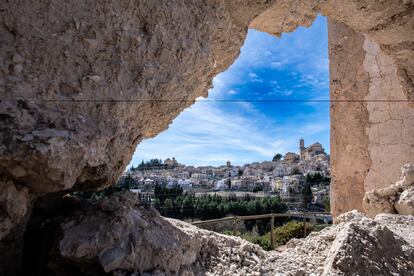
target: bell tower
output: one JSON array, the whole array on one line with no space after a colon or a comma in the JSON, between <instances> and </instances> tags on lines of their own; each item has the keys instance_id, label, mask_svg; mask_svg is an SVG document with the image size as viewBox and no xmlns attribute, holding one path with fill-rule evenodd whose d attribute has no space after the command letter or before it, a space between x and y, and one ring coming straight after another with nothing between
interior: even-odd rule
<instances>
[{"instance_id":1,"label":"bell tower","mask_svg":"<svg viewBox=\"0 0 414 276\"><path fill-rule=\"evenodd\" d=\"M300 147L299 148L301 153L305 148L304 140L302 137L299 141Z\"/></svg>"},{"instance_id":2,"label":"bell tower","mask_svg":"<svg viewBox=\"0 0 414 276\"><path fill-rule=\"evenodd\" d=\"M302 160L303 158L303 152L305 149L304 139L302 137L299 141L299 147L300 153L299 151L300 157Z\"/></svg>"}]
</instances>

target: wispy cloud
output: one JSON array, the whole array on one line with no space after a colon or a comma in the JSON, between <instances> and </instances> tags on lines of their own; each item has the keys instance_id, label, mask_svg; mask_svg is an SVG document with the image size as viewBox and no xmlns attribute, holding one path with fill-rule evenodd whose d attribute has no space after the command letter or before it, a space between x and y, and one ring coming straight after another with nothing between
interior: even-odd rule
<instances>
[{"instance_id":1,"label":"wispy cloud","mask_svg":"<svg viewBox=\"0 0 414 276\"><path fill-rule=\"evenodd\" d=\"M268 131L261 129L257 121L261 121L263 125L267 125L266 119L262 117L257 117L256 111L247 102L238 102L231 105L237 110L241 108L249 115L225 111L220 107L221 103L209 102L198 102L182 113L172 124L169 129L156 137L158 143L153 143L152 140L145 141L140 144L134 157L133 163L139 163L142 159L156 158L165 158L173 156L186 163L198 165L207 164L221 165L228 160L238 164L260 160L267 160L271 159L275 152L285 152L291 145L290 139L279 139L272 137Z\"/></svg>"},{"instance_id":2,"label":"wispy cloud","mask_svg":"<svg viewBox=\"0 0 414 276\"><path fill-rule=\"evenodd\" d=\"M306 137L327 131L329 126L326 122L313 123L312 116L306 120L300 117L294 118L290 121L279 124L274 120L262 114L248 102L235 102L225 108L221 107L222 103L208 102L198 102L190 108L184 111L172 124L169 129L153 139L142 142L138 147L131 164L137 164L144 160L152 158L165 158L174 156L177 160L190 165L222 165L228 160L235 164L241 164L258 161L271 160L275 153L284 153L288 151L297 151L297 141L302 136ZM224 111L232 108L233 112Z\"/></svg>"}]
</instances>

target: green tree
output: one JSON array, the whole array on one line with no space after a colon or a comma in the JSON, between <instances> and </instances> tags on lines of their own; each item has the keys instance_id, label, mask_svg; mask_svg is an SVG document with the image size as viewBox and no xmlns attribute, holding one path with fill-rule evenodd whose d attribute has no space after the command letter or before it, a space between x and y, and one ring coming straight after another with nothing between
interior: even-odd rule
<instances>
[{"instance_id":1,"label":"green tree","mask_svg":"<svg viewBox=\"0 0 414 276\"><path fill-rule=\"evenodd\" d=\"M324 208L326 212L330 212L330 200L329 198L325 198L323 201Z\"/></svg>"},{"instance_id":2,"label":"green tree","mask_svg":"<svg viewBox=\"0 0 414 276\"><path fill-rule=\"evenodd\" d=\"M164 201L164 203L163 208L166 215L168 216L172 216L174 212L174 204L172 199L168 198Z\"/></svg>"},{"instance_id":3,"label":"green tree","mask_svg":"<svg viewBox=\"0 0 414 276\"><path fill-rule=\"evenodd\" d=\"M280 161L282 158L283 157L282 154L278 153L273 157L272 161L277 162L275 161Z\"/></svg>"},{"instance_id":4,"label":"green tree","mask_svg":"<svg viewBox=\"0 0 414 276\"><path fill-rule=\"evenodd\" d=\"M123 185L123 188L128 191L129 190L132 188L133 188L135 182L131 175L129 173L125 178Z\"/></svg>"},{"instance_id":5,"label":"green tree","mask_svg":"<svg viewBox=\"0 0 414 276\"><path fill-rule=\"evenodd\" d=\"M301 174L300 169L296 166L294 167L293 167L292 171L292 175L296 175Z\"/></svg>"},{"instance_id":6,"label":"green tree","mask_svg":"<svg viewBox=\"0 0 414 276\"><path fill-rule=\"evenodd\" d=\"M311 188L309 183L306 183L304 188L302 192L303 202L304 207L306 207L308 203L311 203L313 196Z\"/></svg>"}]
</instances>

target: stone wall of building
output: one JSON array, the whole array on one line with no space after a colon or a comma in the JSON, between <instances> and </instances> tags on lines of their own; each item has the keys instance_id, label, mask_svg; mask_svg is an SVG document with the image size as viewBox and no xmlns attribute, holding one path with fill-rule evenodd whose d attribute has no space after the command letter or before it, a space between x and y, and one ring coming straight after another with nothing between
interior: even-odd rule
<instances>
[{"instance_id":1,"label":"stone wall of building","mask_svg":"<svg viewBox=\"0 0 414 276\"><path fill-rule=\"evenodd\" d=\"M414 107L408 100L404 80L398 74L398 70L392 58L385 54L378 44L365 35L356 32L344 24L330 19L329 24L329 43L331 94L331 156L332 176L331 199L332 211L335 216L344 212L354 209L362 210L362 200L364 193L373 189L383 188L393 184L399 179L402 165L414 161Z\"/></svg>"},{"instance_id":2,"label":"stone wall of building","mask_svg":"<svg viewBox=\"0 0 414 276\"><path fill-rule=\"evenodd\" d=\"M366 131L369 141L368 150L372 163L364 182L364 187L366 191L388 187L397 181L401 174L401 168L405 163L414 163L414 105L407 102L407 96L404 92L404 86L403 81L397 73L397 68L394 61L382 51L377 43L366 37L363 46L365 52L365 56L363 65L365 70L369 75L369 87L368 94L364 97L367 102L366 106L369 116Z\"/></svg>"}]
</instances>

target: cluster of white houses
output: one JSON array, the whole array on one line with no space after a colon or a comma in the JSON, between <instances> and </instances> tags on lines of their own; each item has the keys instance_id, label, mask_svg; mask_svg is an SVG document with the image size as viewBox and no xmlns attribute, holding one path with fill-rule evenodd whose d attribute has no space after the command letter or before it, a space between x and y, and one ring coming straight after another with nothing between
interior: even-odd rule
<instances>
[{"instance_id":1,"label":"cluster of white houses","mask_svg":"<svg viewBox=\"0 0 414 276\"><path fill-rule=\"evenodd\" d=\"M134 181L139 189L146 191L152 190L156 184L162 184L171 187L175 185L181 186L184 190L205 191L231 190L236 191L260 191L277 193L287 197L299 193L305 180L305 175L310 174L319 173L323 175L330 175L329 156L325 152L320 143L315 143L307 147L304 146L304 141L302 138L299 143L299 154L293 153L286 153L282 160L272 161L258 162L241 166L232 166L229 161L225 165L217 167L209 166L196 167L179 164L175 158L165 160L164 164L168 165L169 169L155 169L127 171L124 176L129 175ZM314 194L320 194L319 198L325 196L329 196L329 186L314 190Z\"/></svg>"}]
</instances>

